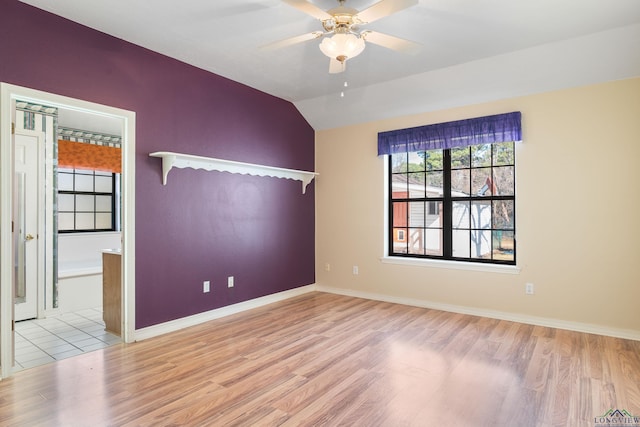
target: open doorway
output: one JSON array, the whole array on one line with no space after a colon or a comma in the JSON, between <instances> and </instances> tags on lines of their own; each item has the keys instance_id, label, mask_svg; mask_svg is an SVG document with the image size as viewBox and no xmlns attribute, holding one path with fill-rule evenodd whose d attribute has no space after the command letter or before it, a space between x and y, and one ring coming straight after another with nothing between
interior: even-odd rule
<instances>
[{"instance_id":1,"label":"open doorway","mask_svg":"<svg viewBox=\"0 0 640 427\"><path fill-rule=\"evenodd\" d=\"M121 341L121 298L110 298L121 281L111 273L121 271L121 230L122 119L59 107L36 104L18 99L14 106L14 226L13 239L15 267L14 280L14 370L26 369L103 348ZM104 265L108 267L108 274L104 274ZM106 287L104 277L110 279Z\"/></svg>"},{"instance_id":2,"label":"open doorway","mask_svg":"<svg viewBox=\"0 0 640 427\"><path fill-rule=\"evenodd\" d=\"M134 323L134 214L135 114L128 111L2 83L2 98L0 124L0 160L2 167L0 178L1 205L0 210L0 276L2 285L0 291L0 361L3 378L11 374L14 357L15 320L20 318L45 317L74 310L83 299L91 306L91 298L102 299L89 288L101 288L102 267L100 249L109 249L120 258L116 281L120 297L117 322L118 332L126 343L133 341ZM121 145L121 171L114 173L57 165L57 143L61 132L66 132L66 141L108 139ZM31 174L39 177L36 195L30 203L38 206L39 217L28 217L20 208L33 194L33 179L27 179ZM34 170L18 161L27 157L27 147L38 147L29 157L40 159ZM77 182L85 186L78 193L68 182ZM37 284L36 291L29 287L29 278ZM32 111L44 109L43 114L26 114ZM23 124L35 118L37 123ZM91 191L86 191L88 183L92 183ZM76 293L88 291L84 297ZM74 210L78 203L84 207ZM29 261L30 267L24 268Z\"/></svg>"}]
</instances>

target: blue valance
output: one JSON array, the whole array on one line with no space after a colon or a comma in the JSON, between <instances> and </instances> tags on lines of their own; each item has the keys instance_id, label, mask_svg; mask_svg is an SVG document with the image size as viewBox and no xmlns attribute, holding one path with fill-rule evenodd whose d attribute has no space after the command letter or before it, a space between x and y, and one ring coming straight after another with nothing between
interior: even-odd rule
<instances>
[{"instance_id":1,"label":"blue valance","mask_svg":"<svg viewBox=\"0 0 640 427\"><path fill-rule=\"evenodd\" d=\"M378 133L378 155L398 153L444 149L489 143L515 141L522 141L521 112L508 113L435 124Z\"/></svg>"}]
</instances>

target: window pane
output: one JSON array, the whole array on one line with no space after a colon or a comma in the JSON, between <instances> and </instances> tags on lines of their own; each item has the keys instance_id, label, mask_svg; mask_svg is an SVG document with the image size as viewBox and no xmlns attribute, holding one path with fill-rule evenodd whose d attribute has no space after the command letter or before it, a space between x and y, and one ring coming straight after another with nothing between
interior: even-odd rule
<instances>
[{"instance_id":1,"label":"window pane","mask_svg":"<svg viewBox=\"0 0 640 427\"><path fill-rule=\"evenodd\" d=\"M408 202L393 202L393 227L407 227L407 208Z\"/></svg>"},{"instance_id":2,"label":"window pane","mask_svg":"<svg viewBox=\"0 0 640 427\"><path fill-rule=\"evenodd\" d=\"M111 176L96 176L95 179L95 191L98 192L111 193L113 190L112 185L113 181Z\"/></svg>"},{"instance_id":3,"label":"window pane","mask_svg":"<svg viewBox=\"0 0 640 427\"><path fill-rule=\"evenodd\" d=\"M425 189L424 184L410 184L409 187L409 198L424 198L425 196Z\"/></svg>"},{"instance_id":4,"label":"window pane","mask_svg":"<svg viewBox=\"0 0 640 427\"><path fill-rule=\"evenodd\" d=\"M395 199L400 198L404 198L408 197L408 188L407 184L408 182L408 178L406 174L392 174L392 198Z\"/></svg>"},{"instance_id":5,"label":"window pane","mask_svg":"<svg viewBox=\"0 0 640 427\"><path fill-rule=\"evenodd\" d=\"M425 255L424 229L409 229L409 242L408 253L412 254Z\"/></svg>"},{"instance_id":6,"label":"window pane","mask_svg":"<svg viewBox=\"0 0 640 427\"><path fill-rule=\"evenodd\" d=\"M409 152L408 155L408 172L424 171L425 169L424 156L424 152Z\"/></svg>"},{"instance_id":7,"label":"window pane","mask_svg":"<svg viewBox=\"0 0 640 427\"><path fill-rule=\"evenodd\" d=\"M393 253L407 253L408 234L408 230L405 228L394 228L393 231L394 234L393 239Z\"/></svg>"},{"instance_id":8,"label":"window pane","mask_svg":"<svg viewBox=\"0 0 640 427\"><path fill-rule=\"evenodd\" d=\"M94 171L93 170L81 169L74 169L74 171L76 174L89 175L93 176L94 175Z\"/></svg>"},{"instance_id":9,"label":"window pane","mask_svg":"<svg viewBox=\"0 0 640 427\"><path fill-rule=\"evenodd\" d=\"M58 211L68 211L73 212L74 210L74 195L70 194L59 194L58 197Z\"/></svg>"},{"instance_id":10,"label":"window pane","mask_svg":"<svg viewBox=\"0 0 640 427\"><path fill-rule=\"evenodd\" d=\"M94 213L76 213L76 229L81 230L94 229Z\"/></svg>"},{"instance_id":11,"label":"window pane","mask_svg":"<svg viewBox=\"0 0 640 427\"><path fill-rule=\"evenodd\" d=\"M492 144L493 152L493 166L508 165L515 165L514 152L514 142L505 142L503 143L498 143Z\"/></svg>"},{"instance_id":12,"label":"window pane","mask_svg":"<svg viewBox=\"0 0 640 427\"><path fill-rule=\"evenodd\" d=\"M494 194L492 192L493 188L490 177L491 169L489 168L482 168L478 169L471 169L471 178L472 182L471 193L476 196L491 196Z\"/></svg>"},{"instance_id":13,"label":"window pane","mask_svg":"<svg viewBox=\"0 0 640 427\"><path fill-rule=\"evenodd\" d=\"M95 228L98 229L111 229L112 226L111 221L112 223L112 218L111 213L96 213L96 223Z\"/></svg>"},{"instance_id":14,"label":"window pane","mask_svg":"<svg viewBox=\"0 0 640 427\"><path fill-rule=\"evenodd\" d=\"M96 211L104 212L108 212L110 213L112 209L112 197L110 196L96 196Z\"/></svg>"},{"instance_id":15,"label":"window pane","mask_svg":"<svg viewBox=\"0 0 640 427\"><path fill-rule=\"evenodd\" d=\"M81 212L94 212L94 204L95 196L91 195L76 195L76 211Z\"/></svg>"},{"instance_id":16,"label":"window pane","mask_svg":"<svg viewBox=\"0 0 640 427\"><path fill-rule=\"evenodd\" d=\"M425 226L433 228L442 228L441 217L441 209L442 201L434 201L432 202L427 202L427 209L428 209L425 220Z\"/></svg>"},{"instance_id":17,"label":"window pane","mask_svg":"<svg viewBox=\"0 0 640 427\"><path fill-rule=\"evenodd\" d=\"M60 173L58 175L58 190L61 191L72 191L74 190L73 185L73 180L74 176L72 174Z\"/></svg>"},{"instance_id":18,"label":"window pane","mask_svg":"<svg viewBox=\"0 0 640 427\"><path fill-rule=\"evenodd\" d=\"M426 178L427 192L426 197L441 197L443 193L443 172L439 171L440 172L428 172Z\"/></svg>"},{"instance_id":19,"label":"window pane","mask_svg":"<svg viewBox=\"0 0 640 427\"><path fill-rule=\"evenodd\" d=\"M470 147L465 147L463 148L455 148L451 149L451 169L467 168L471 167L470 166Z\"/></svg>"},{"instance_id":20,"label":"window pane","mask_svg":"<svg viewBox=\"0 0 640 427\"><path fill-rule=\"evenodd\" d=\"M443 170L443 150L432 150L424 152L421 154L424 158L425 169L428 171L432 171Z\"/></svg>"},{"instance_id":21,"label":"window pane","mask_svg":"<svg viewBox=\"0 0 640 427\"><path fill-rule=\"evenodd\" d=\"M472 167L491 166L491 144L484 144L478 145L471 146Z\"/></svg>"},{"instance_id":22,"label":"window pane","mask_svg":"<svg viewBox=\"0 0 640 427\"><path fill-rule=\"evenodd\" d=\"M466 201L459 202L455 201L457 202L453 202L452 225L454 229L470 229L470 212L469 210L470 202Z\"/></svg>"},{"instance_id":23,"label":"window pane","mask_svg":"<svg viewBox=\"0 0 640 427\"><path fill-rule=\"evenodd\" d=\"M487 229L491 228L491 201L473 201L471 204L471 228L476 229Z\"/></svg>"},{"instance_id":24,"label":"window pane","mask_svg":"<svg viewBox=\"0 0 640 427\"><path fill-rule=\"evenodd\" d=\"M409 227L424 227L425 223L425 202L409 202Z\"/></svg>"},{"instance_id":25,"label":"window pane","mask_svg":"<svg viewBox=\"0 0 640 427\"><path fill-rule=\"evenodd\" d=\"M515 174L513 166L505 166L501 167L497 167L493 168L493 182L495 183L496 195L514 195L515 185Z\"/></svg>"},{"instance_id":26,"label":"window pane","mask_svg":"<svg viewBox=\"0 0 640 427\"><path fill-rule=\"evenodd\" d=\"M493 248L494 246L493 257L494 259L511 261L515 260L515 256L514 251L515 244L514 233L510 231L497 230L493 232Z\"/></svg>"},{"instance_id":27,"label":"window pane","mask_svg":"<svg viewBox=\"0 0 640 427\"><path fill-rule=\"evenodd\" d=\"M470 169L461 169L459 170L451 170L451 189L453 197L467 197L470 193Z\"/></svg>"},{"instance_id":28,"label":"window pane","mask_svg":"<svg viewBox=\"0 0 640 427\"><path fill-rule=\"evenodd\" d=\"M58 230L63 231L69 230L73 230L74 228L74 214L72 213L58 213Z\"/></svg>"},{"instance_id":29,"label":"window pane","mask_svg":"<svg viewBox=\"0 0 640 427\"><path fill-rule=\"evenodd\" d=\"M107 176L111 178L112 176L112 172L98 171L97 170L94 172L96 176Z\"/></svg>"},{"instance_id":30,"label":"window pane","mask_svg":"<svg viewBox=\"0 0 640 427\"><path fill-rule=\"evenodd\" d=\"M392 164L391 171L393 173L402 173L407 172L407 153L399 153L397 154L391 154L391 160Z\"/></svg>"},{"instance_id":31,"label":"window pane","mask_svg":"<svg viewBox=\"0 0 640 427\"><path fill-rule=\"evenodd\" d=\"M442 229L440 228L437 229L431 228L425 230L425 251L427 255L438 256L443 256L443 250L442 246L443 242L442 235Z\"/></svg>"},{"instance_id":32,"label":"window pane","mask_svg":"<svg viewBox=\"0 0 640 427\"><path fill-rule=\"evenodd\" d=\"M425 172L420 172L418 173L408 173L409 191L409 198L425 198Z\"/></svg>"},{"instance_id":33,"label":"window pane","mask_svg":"<svg viewBox=\"0 0 640 427\"><path fill-rule=\"evenodd\" d=\"M509 229L513 230L515 221L514 216L514 202L511 200L498 200L493 202L493 228L498 229Z\"/></svg>"},{"instance_id":34,"label":"window pane","mask_svg":"<svg viewBox=\"0 0 640 427\"><path fill-rule=\"evenodd\" d=\"M492 244L491 238L492 232L489 230L472 230L471 233L471 258L477 258L490 259L491 257Z\"/></svg>"},{"instance_id":35,"label":"window pane","mask_svg":"<svg viewBox=\"0 0 640 427\"><path fill-rule=\"evenodd\" d=\"M93 175L81 175L77 174L75 177L75 191L89 192L93 192Z\"/></svg>"},{"instance_id":36,"label":"window pane","mask_svg":"<svg viewBox=\"0 0 640 427\"><path fill-rule=\"evenodd\" d=\"M468 258L470 253L469 251L470 243L470 230L453 230L452 235L452 255L455 257L459 257Z\"/></svg>"}]
</instances>

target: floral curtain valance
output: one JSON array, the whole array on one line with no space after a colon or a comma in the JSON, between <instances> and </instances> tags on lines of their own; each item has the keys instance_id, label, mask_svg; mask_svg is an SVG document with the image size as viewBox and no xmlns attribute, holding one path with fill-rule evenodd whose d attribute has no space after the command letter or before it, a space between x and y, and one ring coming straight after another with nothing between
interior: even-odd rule
<instances>
[{"instance_id":1,"label":"floral curtain valance","mask_svg":"<svg viewBox=\"0 0 640 427\"><path fill-rule=\"evenodd\" d=\"M404 152L410 152L443 149L489 143L515 141L522 141L521 112L512 112L503 114L475 118L383 132L378 134L378 155L390 154Z\"/></svg>"},{"instance_id":2,"label":"floral curtain valance","mask_svg":"<svg viewBox=\"0 0 640 427\"><path fill-rule=\"evenodd\" d=\"M116 173L121 173L122 157L120 148L63 140L58 140L58 167L102 171Z\"/></svg>"}]
</instances>

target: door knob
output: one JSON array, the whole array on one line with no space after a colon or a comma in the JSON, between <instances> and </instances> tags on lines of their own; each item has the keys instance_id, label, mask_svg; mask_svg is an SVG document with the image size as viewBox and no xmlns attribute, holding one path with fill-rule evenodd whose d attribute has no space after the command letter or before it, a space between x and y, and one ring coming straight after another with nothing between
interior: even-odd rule
<instances>
[{"instance_id":1,"label":"door knob","mask_svg":"<svg viewBox=\"0 0 640 427\"><path fill-rule=\"evenodd\" d=\"M27 236L25 238L26 241L30 241L34 239L34 236L30 234L27 234Z\"/></svg>"}]
</instances>

